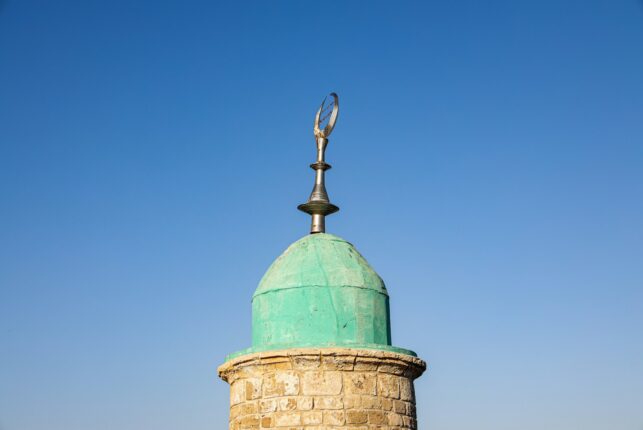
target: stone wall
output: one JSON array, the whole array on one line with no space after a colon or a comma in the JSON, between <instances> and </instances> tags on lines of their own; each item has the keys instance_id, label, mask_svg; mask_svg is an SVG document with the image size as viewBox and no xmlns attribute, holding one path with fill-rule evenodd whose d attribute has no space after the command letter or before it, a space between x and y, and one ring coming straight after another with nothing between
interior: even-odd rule
<instances>
[{"instance_id":1,"label":"stone wall","mask_svg":"<svg viewBox=\"0 0 643 430\"><path fill-rule=\"evenodd\" d=\"M250 354L229 361L219 368L219 376L231 385L230 430L257 429L349 429L372 430L417 429L413 380L422 374L426 367L424 361L408 355L382 351L349 349L293 349Z\"/></svg>"}]
</instances>

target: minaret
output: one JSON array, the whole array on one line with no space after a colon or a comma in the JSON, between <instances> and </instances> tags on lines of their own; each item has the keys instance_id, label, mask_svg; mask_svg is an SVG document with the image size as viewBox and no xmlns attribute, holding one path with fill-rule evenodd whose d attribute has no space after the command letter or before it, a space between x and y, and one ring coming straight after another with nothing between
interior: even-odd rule
<instances>
[{"instance_id":1,"label":"minaret","mask_svg":"<svg viewBox=\"0 0 643 430\"><path fill-rule=\"evenodd\" d=\"M323 175L331 166L324 161L324 154L338 115L338 97L332 92L317 111L314 128L317 147L317 161L310 166L316 171L315 185L308 202L298 207L312 216L311 233L292 244L270 267L261 280L252 298L252 347L230 355L218 370L219 376L231 385L229 429L233 430L254 429L304 429L327 430L336 429L385 430L417 428L413 381L423 373L427 365L411 351L391 345L389 298L384 282L350 242L325 232L325 217L340 209L329 202Z\"/></svg>"}]
</instances>

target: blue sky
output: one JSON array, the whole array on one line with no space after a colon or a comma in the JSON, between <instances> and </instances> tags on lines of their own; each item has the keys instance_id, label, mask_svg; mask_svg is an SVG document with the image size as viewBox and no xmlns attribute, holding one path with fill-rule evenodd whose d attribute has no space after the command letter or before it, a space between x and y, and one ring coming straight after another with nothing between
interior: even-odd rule
<instances>
[{"instance_id":1,"label":"blue sky","mask_svg":"<svg viewBox=\"0 0 643 430\"><path fill-rule=\"evenodd\" d=\"M250 346L250 296L268 265L292 242L307 233L309 220L295 207L306 200L312 186L314 153L312 122L317 105L330 90L340 94L341 114L327 152L329 194L342 211L327 220L328 231L352 241L387 283L391 296L393 344L415 350L431 367L417 383L419 423L422 430L643 429L643 2L599 0L398 2L28 1L0 1L0 428L4 430L213 429L227 425L228 388L215 374L226 354Z\"/></svg>"}]
</instances>

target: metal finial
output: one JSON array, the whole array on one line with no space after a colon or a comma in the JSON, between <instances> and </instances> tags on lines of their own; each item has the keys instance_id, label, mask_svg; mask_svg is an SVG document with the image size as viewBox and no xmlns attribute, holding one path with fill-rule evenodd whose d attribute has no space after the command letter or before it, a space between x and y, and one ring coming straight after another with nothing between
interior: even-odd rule
<instances>
[{"instance_id":1,"label":"metal finial","mask_svg":"<svg viewBox=\"0 0 643 430\"><path fill-rule=\"evenodd\" d=\"M330 169L331 165L325 162L324 156L328 141L327 137L331 134L336 123L338 115L338 96L334 93L330 93L323 101L316 115L314 125L314 134L316 139L317 149L317 161L309 166L316 171L315 182L312 192L307 202L298 206L298 209L311 215L312 218L310 234L325 232L325 216L336 212L340 209L330 202L325 186L325 171Z\"/></svg>"}]
</instances>

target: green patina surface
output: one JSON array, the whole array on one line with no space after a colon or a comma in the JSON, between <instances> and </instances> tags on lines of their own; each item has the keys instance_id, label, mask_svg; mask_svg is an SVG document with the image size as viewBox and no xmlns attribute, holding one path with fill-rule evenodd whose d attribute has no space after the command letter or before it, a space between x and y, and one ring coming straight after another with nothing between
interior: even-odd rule
<instances>
[{"instance_id":1,"label":"green patina surface","mask_svg":"<svg viewBox=\"0 0 643 430\"><path fill-rule=\"evenodd\" d=\"M253 296L252 305L252 348L229 355L228 359L247 353L280 349L308 347L345 347L371 349L378 349L415 355L412 351L391 346L389 298L383 281L351 244L336 236L322 233L307 236L294 243L273 263L264 276Z\"/></svg>"}]
</instances>

